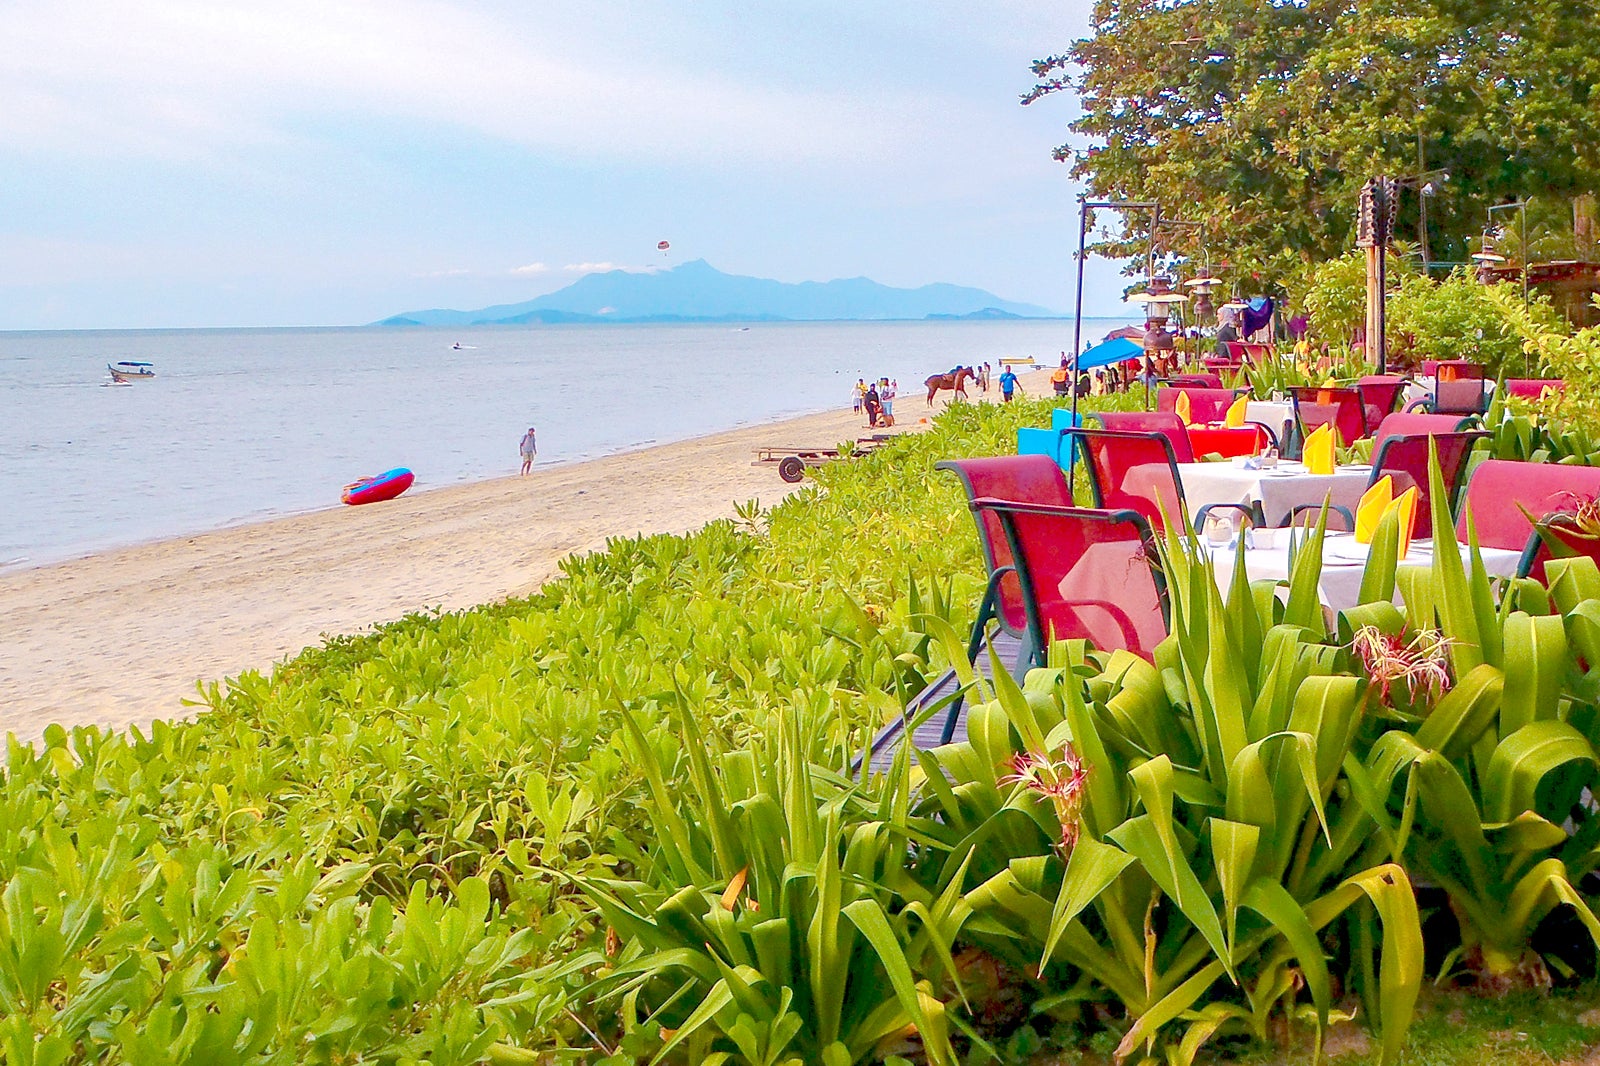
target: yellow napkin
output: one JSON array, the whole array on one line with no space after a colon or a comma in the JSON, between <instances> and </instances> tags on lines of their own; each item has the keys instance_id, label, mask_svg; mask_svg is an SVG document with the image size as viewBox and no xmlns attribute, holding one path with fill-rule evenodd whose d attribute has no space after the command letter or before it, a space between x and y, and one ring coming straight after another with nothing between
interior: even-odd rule
<instances>
[{"instance_id":1,"label":"yellow napkin","mask_svg":"<svg viewBox=\"0 0 1600 1066\"><path fill-rule=\"evenodd\" d=\"M1417 506L1419 496L1418 487L1412 486L1399 496L1391 506L1398 508L1398 539L1397 558L1405 559L1415 527Z\"/></svg>"},{"instance_id":2,"label":"yellow napkin","mask_svg":"<svg viewBox=\"0 0 1600 1066\"><path fill-rule=\"evenodd\" d=\"M1392 477L1385 475L1368 488L1361 498L1356 511L1354 536L1357 543L1371 543L1381 519L1393 501L1392 490Z\"/></svg>"},{"instance_id":3,"label":"yellow napkin","mask_svg":"<svg viewBox=\"0 0 1600 1066\"><path fill-rule=\"evenodd\" d=\"M1312 432L1307 438L1303 447L1303 460L1309 473L1316 475L1332 475L1335 467L1335 440L1331 425L1325 423Z\"/></svg>"},{"instance_id":4,"label":"yellow napkin","mask_svg":"<svg viewBox=\"0 0 1600 1066\"><path fill-rule=\"evenodd\" d=\"M1192 407L1190 399L1186 392L1180 392L1175 402L1175 412L1185 426L1191 424L1192 418Z\"/></svg>"},{"instance_id":5,"label":"yellow napkin","mask_svg":"<svg viewBox=\"0 0 1600 1066\"><path fill-rule=\"evenodd\" d=\"M1245 423L1248 397L1241 396L1228 407L1225 415L1224 426L1230 428L1242 428Z\"/></svg>"}]
</instances>

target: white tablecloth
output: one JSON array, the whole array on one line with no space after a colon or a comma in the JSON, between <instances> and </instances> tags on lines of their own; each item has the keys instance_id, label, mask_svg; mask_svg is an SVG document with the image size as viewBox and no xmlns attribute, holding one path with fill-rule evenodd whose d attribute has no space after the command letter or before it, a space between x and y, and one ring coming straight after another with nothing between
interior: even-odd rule
<instances>
[{"instance_id":1,"label":"white tablecloth","mask_svg":"<svg viewBox=\"0 0 1600 1066\"><path fill-rule=\"evenodd\" d=\"M1331 492L1332 503L1354 510L1370 479L1370 466L1346 466L1337 468L1333 475L1310 475L1301 463L1281 462L1275 470L1250 470L1231 462L1177 464L1186 501L1192 515L1205 505L1219 503L1260 504L1268 525L1278 525L1294 507L1302 504L1321 505Z\"/></svg>"},{"instance_id":2,"label":"white tablecloth","mask_svg":"<svg viewBox=\"0 0 1600 1066\"><path fill-rule=\"evenodd\" d=\"M1336 612L1357 605L1368 545L1357 544L1352 535L1329 532L1325 537L1319 596L1323 603ZM1289 574L1288 531L1272 530L1253 533L1262 542L1270 541L1271 547L1248 548L1245 553L1246 571L1251 580L1286 580ZM1514 576L1521 556L1519 551L1481 547L1480 552L1487 571L1491 576ZM1217 581L1225 590L1231 582L1235 553L1229 548L1208 548L1214 560ZM1401 565L1432 565L1434 543L1429 540L1413 541ZM1467 547L1452 540L1466 564L1470 566Z\"/></svg>"},{"instance_id":3,"label":"white tablecloth","mask_svg":"<svg viewBox=\"0 0 1600 1066\"><path fill-rule=\"evenodd\" d=\"M1284 401L1271 401L1249 400L1246 406L1246 420L1267 425L1277 437L1279 448L1287 446L1288 440L1287 427L1293 422L1294 410L1292 403Z\"/></svg>"}]
</instances>

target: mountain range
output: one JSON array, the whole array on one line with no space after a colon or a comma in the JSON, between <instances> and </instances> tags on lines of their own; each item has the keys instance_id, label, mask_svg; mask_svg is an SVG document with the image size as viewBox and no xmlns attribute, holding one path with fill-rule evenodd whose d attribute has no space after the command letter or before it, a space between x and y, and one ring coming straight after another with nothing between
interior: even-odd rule
<instances>
[{"instance_id":1,"label":"mountain range","mask_svg":"<svg viewBox=\"0 0 1600 1066\"><path fill-rule=\"evenodd\" d=\"M1041 307L1008 301L981 289L936 283L913 289L889 287L864 277L818 282L789 283L721 272L703 260L693 260L669 270L649 272L612 271L587 275L561 290L527 301L466 311L437 309L403 312L373 324L385 326L455 326L491 324L574 323L972 319L1055 317L1055 313Z\"/></svg>"}]
</instances>

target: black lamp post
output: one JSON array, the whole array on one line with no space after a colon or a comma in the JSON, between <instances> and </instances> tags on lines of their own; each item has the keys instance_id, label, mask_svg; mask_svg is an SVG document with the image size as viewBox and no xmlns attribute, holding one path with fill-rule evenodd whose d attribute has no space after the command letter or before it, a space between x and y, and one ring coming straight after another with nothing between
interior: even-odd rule
<instances>
[{"instance_id":1,"label":"black lamp post","mask_svg":"<svg viewBox=\"0 0 1600 1066\"><path fill-rule=\"evenodd\" d=\"M1486 209L1490 227L1494 228L1494 217L1496 212L1514 210L1518 211L1519 227L1519 256L1521 263L1522 288L1524 304L1528 305L1530 299L1529 284L1529 265L1527 251L1526 207L1531 200L1523 199L1515 202L1490 206Z\"/></svg>"},{"instance_id":2,"label":"black lamp post","mask_svg":"<svg viewBox=\"0 0 1600 1066\"><path fill-rule=\"evenodd\" d=\"M1090 201L1080 197L1080 229L1077 256L1077 284L1074 325L1072 412L1075 425L1078 417L1078 392L1076 379L1079 371L1078 360L1081 353L1081 332L1084 273L1089 210L1106 209L1122 211L1151 211L1151 227L1147 258L1149 270L1153 274L1156 232L1160 219L1160 204L1153 201Z\"/></svg>"}]
</instances>

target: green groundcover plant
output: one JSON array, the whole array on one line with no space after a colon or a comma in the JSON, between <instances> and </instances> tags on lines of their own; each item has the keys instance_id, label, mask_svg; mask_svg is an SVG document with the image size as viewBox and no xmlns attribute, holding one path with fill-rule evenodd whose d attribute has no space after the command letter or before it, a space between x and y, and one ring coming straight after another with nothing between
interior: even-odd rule
<instances>
[{"instance_id":1,"label":"green groundcover plant","mask_svg":"<svg viewBox=\"0 0 1600 1066\"><path fill-rule=\"evenodd\" d=\"M1498 988L1539 986L1592 964L1535 950L1534 931L1555 910L1597 930L1583 889L1600 837L1590 804L1600 690L1600 575L1586 559L1553 563L1551 586L1492 583L1476 562L1397 568L1393 524L1380 530L1359 608L1331 620L1318 607L1315 543L1299 553L1286 588L1216 578L1176 540L1163 548L1173 590L1173 632L1152 663L1066 644L1023 685L987 691L965 666L959 638L984 583L970 517L937 459L1010 450L1016 426L1046 421L1047 402L954 407L929 431L832 469L784 503L687 536L614 540L531 598L461 613L417 616L209 689L199 718L121 734L52 728L41 745L10 744L0 790L0 1062L754 1062L981 1061L1028 1019L1111 1036L1124 1057L1184 1062L1222 1036L1262 1037L1282 1018L1314 1032L1352 1012L1373 1025L1390 1059L1402 1046L1427 947L1440 975ZM864 780L847 770L869 735L951 661L962 670L972 704L969 737Z\"/></svg>"},{"instance_id":2,"label":"green groundcover plant","mask_svg":"<svg viewBox=\"0 0 1600 1066\"><path fill-rule=\"evenodd\" d=\"M1045 420L1046 404L1019 402L1004 408L957 407L928 433L898 440L881 455L828 470L826 489L810 488L769 512L749 504L739 522L716 522L695 534L612 540L604 551L563 563L563 576L532 597L470 611L411 617L366 636L333 639L263 676L251 672L209 689L199 718L121 733L51 727L41 745L10 744L0 782L0 1058L9 1063L148 1062L151 1047L165 1046L165 1061L478 1060L496 1040L536 1049L593 1043L586 1029L605 1025L572 995L586 980L561 968L574 952L604 933L598 911L572 878L615 875L643 865L650 829L639 757L623 732L624 713L679 685L712 737L736 746L790 714L803 720L807 758L824 763L893 713L934 667L907 594L914 576L927 590L935 574L949 598L923 597L915 609L961 614L978 595L977 552L953 479L932 472L938 458L1003 450L1017 425ZM683 791L677 728L652 718L645 729Z\"/></svg>"}]
</instances>

